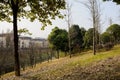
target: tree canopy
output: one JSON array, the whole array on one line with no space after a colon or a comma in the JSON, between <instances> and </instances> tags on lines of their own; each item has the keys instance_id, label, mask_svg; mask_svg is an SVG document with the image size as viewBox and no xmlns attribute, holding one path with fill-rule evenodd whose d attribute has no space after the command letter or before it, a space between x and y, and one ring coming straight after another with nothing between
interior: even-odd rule
<instances>
[{"instance_id":1,"label":"tree canopy","mask_svg":"<svg viewBox=\"0 0 120 80\"><path fill-rule=\"evenodd\" d=\"M36 19L43 23L43 27L47 26L47 24L52 24L50 19L55 19L56 15L57 16L61 18L62 18L62 15L61 15L59 10L61 9L65 9L65 1L63 0L0 0L0 10L1 8L0 14L1 12L0 16L0 20L4 20L8 21L10 20L10 16L14 15L13 14L13 11L14 9L18 11L15 11L19 14L16 16L20 19L21 17L30 19L30 21L34 21Z\"/></svg>"},{"instance_id":2,"label":"tree canopy","mask_svg":"<svg viewBox=\"0 0 120 80\"><path fill-rule=\"evenodd\" d=\"M105 44L110 42L111 41L110 34L106 32L105 31L102 35L101 33L101 38L102 44Z\"/></svg>"},{"instance_id":3,"label":"tree canopy","mask_svg":"<svg viewBox=\"0 0 120 80\"><path fill-rule=\"evenodd\" d=\"M89 30L85 33L84 40L84 45L86 48L90 48L91 45L92 47L93 41L93 28L92 28L88 29Z\"/></svg>"},{"instance_id":4,"label":"tree canopy","mask_svg":"<svg viewBox=\"0 0 120 80\"><path fill-rule=\"evenodd\" d=\"M67 31L63 29L59 29L58 27L54 27L56 28L52 29L52 31L49 36L48 39L51 45L51 47L57 50L60 50L65 52L68 51L68 32Z\"/></svg>"},{"instance_id":5,"label":"tree canopy","mask_svg":"<svg viewBox=\"0 0 120 80\"><path fill-rule=\"evenodd\" d=\"M116 24L114 24L110 25L107 29L107 31L111 36L112 37L113 37L115 43L118 43L116 42L120 41L120 25Z\"/></svg>"},{"instance_id":6,"label":"tree canopy","mask_svg":"<svg viewBox=\"0 0 120 80\"><path fill-rule=\"evenodd\" d=\"M30 21L39 20L43 25L42 24L42 29L49 24L53 24L51 23L51 19L55 19L56 15L57 16L60 18L62 18L62 16L59 10L61 9L65 9L65 0L0 0L0 20L3 21L11 22L12 20L13 24L14 38L14 52L15 56L14 54L15 62L15 74L16 76L20 76L20 65L19 61L18 46L18 32L17 28L18 30L17 23L18 19L21 19L21 17L30 19ZM11 19L11 17L12 15L13 19Z\"/></svg>"},{"instance_id":7,"label":"tree canopy","mask_svg":"<svg viewBox=\"0 0 120 80\"><path fill-rule=\"evenodd\" d=\"M26 35L24 34L32 35L32 33L30 33L28 29L24 28L23 29L19 29L18 32L18 34L20 37L22 33L23 34Z\"/></svg>"},{"instance_id":8,"label":"tree canopy","mask_svg":"<svg viewBox=\"0 0 120 80\"><path fill-rule=\"evenodd\" d=\"M74 53L79 51L80 49L81 47L82 49L83 37L81 31L81 30L78 25L72 25L70 28L70 34L71 44L72 52ZM77 49L79 50L74 50Z\"/></svg>"}]
</instances>

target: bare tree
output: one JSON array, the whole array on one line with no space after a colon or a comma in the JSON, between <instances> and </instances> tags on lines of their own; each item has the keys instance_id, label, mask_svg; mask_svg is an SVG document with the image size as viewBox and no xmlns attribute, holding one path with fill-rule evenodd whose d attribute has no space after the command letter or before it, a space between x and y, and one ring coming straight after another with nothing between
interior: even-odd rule
<instances>
[{"instance_id":1,"label":"bare tree","mask_svg":"<svg viewBox=\"0 0 120 80\"><path fill-rule=\"evenodd\" d=\"M66 20L68 28L68 37L69 41L67 42L69 42L68 47L69 45L69 53L71 59L71 45L70 32L71 20L72 16L71 15L72 13L71 12L72 4L69 3L69 1L66 5Z\"/></svg>"},{"instance_id":2,"label":"bare tree","mask_svg":"<svg viewBox=\"0 0 120 80\"><path fill-rule=\"evenodd\" d=\"M93 54L96 55L96 45L98 40L97 39L98 35L97 37L97 33L100 33L100 29L101 25L100 26L101 22L101 18L100 20L101 15L100 2L99 4L98 0L89 0L86 2L79 2L82 3L87 9L88 7L88 9L90 12L92 22L93 28Z\"/></svg>"}]
</instances>

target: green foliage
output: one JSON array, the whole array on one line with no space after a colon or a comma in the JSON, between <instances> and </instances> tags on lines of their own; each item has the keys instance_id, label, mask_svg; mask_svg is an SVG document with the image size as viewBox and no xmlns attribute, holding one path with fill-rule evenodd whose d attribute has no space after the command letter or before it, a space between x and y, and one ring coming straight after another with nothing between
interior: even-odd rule
<instances>
[{"instance_id":1,"label":"green foliage","mask_svg":"<svg viewBox=\"0 0 120 80\"><path fill-rule=\"evenodd\" d=\"M114 43L118 43L120 40L120 25L116 24L114 24L109 27L108 28L106 32L108 32L111 36L112 39L113 37Z\"/></svg>"},{"instance_id":2,"label":"green foliage","mask_svg":"<svg viewBox=\"0 0 120 80\"><path fill-rule=\"evenodd\" d=\"M84 41L84 45L86 48L90 48L90 47L93 43L93 28L92 28L88 29L88 30L85 34Z\"/></svg>"},{"instance_id":3,"label":"green foliage","mask_svg":"<svg viewBox=\"0 0 120 80\"><path fill-rule=\"evenodd\" d=\"M84 27L81 27L80 29L81 31L83 43L82 44L82 48L85 48L84 41L84 39L86 31Z\"/></svg>"},{"instance_id":4,"label":"green foliage","mask_svg":"<svg viewBox=\"0 0 120 80\"><path fill-rule=\"evenodd\" d=\"M16 12L17 12L17 18L21 19L19 18L23 17L23 18L25 17L29 19L31 20L29 21L34 21L36 19L40 21L43 25L43 27L47 26L48 24L50 25L52 24L51 19L55 19L56 16L60 17L58 18L63 18L63 17L59 10L61 9L65 9L65 0L0 0L0 20L5 21L11 22L10 21L11 18L9 17L12 16L15 8Z\"/></svg>"},{"instance_id":5,"label":"green foliage","mask_svg":"<svg viewBox=\"0 0 120 80\"><path fill-rule=\"evenodd\" d=\"M50 43L51 47L57 50L60 50L66 52L64 51L68 51L68 35L67 31L63 29L59 29L58 27L55 27L50 34L48 38L48 39Z\"/></svg>"},{"instance_id":6,"label":"green foliage","mask_svg":"<svg viewBox=\"0 0 120 80\"><path fill-rule=\"evenodd\" d=\"M90 48L93 44L93 28L89 28L88 31L87 30L84 36L84 47L86 48ZM99 38L98 40L99 36L99 35L98 31L95 31L95 44L98 44L99 42Z\"/></svg>"},{"instance_id":7,"label":"green foliage","mask_svg":"<svg viewBox=\"0 0 120 80\"><path fill-rule=\"evenodd\" d=\"M110 34L106 32L105 31L102 35L101 33L101 40L103 44L105 44L111 41Z\"/></svg>"},{"instance_id":8,"label":"green foliage","mask_svg":"<svg viewBox=\"0 0 120 80\"><path fill-rule=\"evenodd\" d=\"M29 32L30 31L25 28L21 29L18 30L19 36L22 34L26 34L31 35L33 34Z\"/></svg>"},{"instance_id":9,"label":"green foliage","mask_svg":"<svg viewBox=\"0 0 120 80\"><path fill-rule=\"evenodd\" d=\"M60 12L60 9L65 9L65 0L0 0L0 20L2 21L6 21L10 22L11 20L11 15L13 18L13 23L14 39L14 50L15 58L14 56L15 60L15 72L16 76L20 76L20 68L18 47L18 37L17 22L18 19L21 19L21 17L25 17L29 19L31 20L29 21L34 21L36 19L38 20L43 24L42 29L48 25L48 24L51 25L52 23L51 24L51 19L55 19L56 15L57 16L60 18L63 18L60 16L62 16Z\"/></svg>"},{"instance_id":10,"label":"green foliage","mask_svg":"<svg viewBox=\"0 0 120 80\"><path fill-rule=\"evenodd\" d=\"M78 25L72 25L70 28L70 36L71 44L72 52L74 53L79 52L80 48L82 48L83 38L81 30Z\"/></svg>"},{"instance_id":11,"label":"green foliage","mask_svg":"<svg viewBox=\"0 0 120 80\"><path fill-rule=\"evenodd\" d=\"M8 10L9 12L8 8L10 8L8 6L4 6L4 12L3 10L3 6L4 5L0 4L0 21L3 21L12 22L10 17L8 17ZM11 11L10 12L11 14Z\"/></svg>"},{"instance_id":12,"label":"green foliage","mask_svg":"<svg viewBox=\"0 0 120 80\"><path fill-rule=\"evenodd\" d=\"M82 36L85 36L86 31L87 30L83 27L80 28Z\"/></svg>"}]
</instances>

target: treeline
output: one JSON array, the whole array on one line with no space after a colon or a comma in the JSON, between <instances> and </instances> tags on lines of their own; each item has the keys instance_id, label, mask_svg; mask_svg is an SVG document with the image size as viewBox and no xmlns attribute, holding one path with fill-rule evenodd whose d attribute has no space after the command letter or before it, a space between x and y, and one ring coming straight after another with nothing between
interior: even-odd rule
<instances>
[{"instance_id":1,"label":"treeline","mask_svg":"<svg viewBox=\"0 0 120 80\"><path fill-rule=\"evenodd\" d=\"M20 62L20 68L24 70L29 66L33 68L38 63L40 63L44 61L48 61L53 59L55 58L59 58L63 53L60 52L64 52L65 57L66 56L71 54L69 54L69 49L71 52L72 56L77 53L79 53L85 50L88 50L93 48L93 28L89 28L87 31L85 28L81 27L78 26L80 25L72 25L69 30L69 33L64 29L60 29L57 27L55 27L49 35L48 40L50 44L49 43L49 48L40 48L35 45L33 45L28 48L19 48ZM120 44L120 25L116 24L112 24L114 25L110 25L105 32L101 34L97 31L96 30L95 43L96 51L99 51L101 49L110 50L114 45L119 44ZM14 71L14 62L13 43L14 42L10 41L10 36L7 36L7 44L6 42L7 47L0 46L0 75L4 74L8 72ZM69 47L69 39L70 37L70 49ZM69 35L71 36L69 37L68 35Z\"/></svg>"},{"instance_id":2,"label":"treeline","mask_svg":"<svg viewBox=\"0 0 120 80\"><path fill-rule=\"evenodd\" d=\"M61 51L65 52L65 55L67 55L67 53L72 54L80 53L82 51L88 49L92 49L93 47L93 28L89 28L87 31L86 29L82 27L80 29L79 25L72 25L69 30L69 33L64 29L60 29L57 27L55 27L49 35L48 40L50 44L50 48L51 48L57 51L58 52L58 56L59 56L59 52ZM95 44L94 42L96 50L94 51L98 51L100 49L110 50L113 46L120 43L120 25L116 24L113 24L109 26L105 32L101 34L102 33L98 33L100 32L96 30L95 33ZM69 50L71 50L71 53L69 53ZM69 40L69 36L70 34L70 39L71 40ZM69 46L69 41L70 41L70 47Z\"/></svg>"}]
</instances>

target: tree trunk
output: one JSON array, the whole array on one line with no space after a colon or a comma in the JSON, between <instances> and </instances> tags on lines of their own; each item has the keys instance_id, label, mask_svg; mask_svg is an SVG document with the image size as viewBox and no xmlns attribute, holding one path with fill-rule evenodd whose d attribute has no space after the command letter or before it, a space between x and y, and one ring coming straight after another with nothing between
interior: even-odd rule
<instances>
[{"instance_id":1,"label":"tree trunk","mask_svg":"<svg viewBox=\"0 0 120 80\"><path fill-rule=\"evenodd\" d=\"M51 61L53 56L53 51L50 51L51 55Z\"/></svg>"},{"instance_id":2,"label":"tree trunk","mask_svg":"<svg viewBox=\"0 0 120 80\"><path fill-rule=\"evenodd\" d=\"M59 60L59 50L57 50L57 56Z\"/></svg>"},{"instance_id":3,"label":"tree trunk","mask_svg":"<svg viewBox=\"0 0 120 80\"><path fill-rule=\"evenodd\" d=\"M47 61L49 62L49 53L47 51L47 59L48 57Z\"/></svg>"},{"instance_id":4,"label":"tree trunk","mask_svg":"<svg viewBox=\"0 0 120 80\"><path fill-rule=\"evenodd\" d=\"M70 25L71 20L70 22L71 16L71 9L72 5L68 3L67 6L67 15L68 21L67 19L68 29L68 41L69 53L71 59L71 42L70 33L70 29L71 23Z\"/></svg>"},{"instance_id":5,"label":"tree trunk","mask_svg":"<svg viewBox=\"0 0 120 80\"><path fill-rule=\"evenodd\" d=\"M16 3L12 0L11 0L12 4L13 18L13 24L14 38L14 54L15 64L14 69L15 67L15 74L16 76L20 76L20 63L19 59L18 46L18 37L17 24L17 19L18 5L16 1Z\"/></svg>"},{"instance_id":6,"label":"tree trunk","mask_svg":"<svg viewBox=\"0 0 120 80\"><path fill-rule=\"evenodd\" d=\"M93 28L93 54L96 55L95 43L95 28Z\"/></svg>"},{"instance_id":7,"label":"tree trunk","mask_svg":"<svg viewBox=\"0 0 120 80\"><path fill-rule=\"evenodd\" d=\"M96 55L96 48L95 45L96 47L95 41L96 43L95 39L96 41L96 35L95 37L96 31L96 20L95 22L96 18L95 5L95 1L93 1L92 5L93 3L92 9L93 7L92 11L93 10L92 14L93 16L92 15L93 19L93 54Z\"/></svg>"},{"instance_id":8,"label":"tree trunk","mask_svg":"<svg viewBox=\"0 0 120 80\"><path fill-rule=\"evenodd\" d=\"M18 46L18 37L17 32L18 34L17 27L17 13L14 12L13 17L13 24L14 38L14 51L15 65L15 74L16 76L20 76L20 66L19 59Z\"/></svg>"},{"instance_id":9,"label":"tree trunk","mask_svg":"<svg viewBox=\"0 0 120 80\"><path fill-rule=\"evenodd\" d=\"M70 29L68 34L69 42L69 53L71 59L71 45L70 34ZM70 28L70 27L69 26L69 28Z\"/></svg>"}]
</instances>

